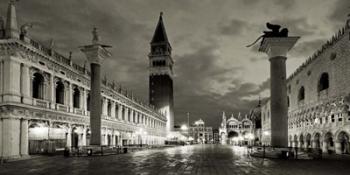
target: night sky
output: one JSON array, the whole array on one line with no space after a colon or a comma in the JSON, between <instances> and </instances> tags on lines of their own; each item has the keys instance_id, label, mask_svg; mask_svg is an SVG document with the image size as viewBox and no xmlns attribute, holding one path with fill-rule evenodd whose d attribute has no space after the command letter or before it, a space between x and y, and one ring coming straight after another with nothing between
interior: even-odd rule
<instances>
[{"instance_id":1,"label":"night sky","mask_svg":"<svg viewBox=\"0 0 350 175\"><path fill-rule=\"evenodd\" d=\"M148 102L148 62L149 44L156 26L160 11L164 12L163 17L168 36L173 49L173 57L175 64L174 92L175 96L175 123L181 123L187 120L186 113L190 111L191 121L201 118L209 125L217 128L221 120L221 113L225 110L227 115L242 113L243 115L257 104L259 94L263 97L269 96L269 63L266 55L257 51L257 47L249 48L244 47L257 38L265 28L265 22L279 23L284 27L288 27L291 35L302 36L295 48L290 52L287 64L287 75L291 74L302 62L343 26L350 11L350 0L268 0L261 1L251 0L125 0L21 0L17 4L17 15L19 26L27 22L36 22L35 27L28 32L32 38L47 44L50 39L54 39L56 49L65 56L72 50L74 61L82 65L86 59L77 47L91 43L91 31L94 26L98 27L102 42L114 46L111 50L113 57L104 61L102 67L109 80L113 80L133 91L135 95ZM0 15L5 16L8 0L0 0Z\"/></svg>"}]
</instances>

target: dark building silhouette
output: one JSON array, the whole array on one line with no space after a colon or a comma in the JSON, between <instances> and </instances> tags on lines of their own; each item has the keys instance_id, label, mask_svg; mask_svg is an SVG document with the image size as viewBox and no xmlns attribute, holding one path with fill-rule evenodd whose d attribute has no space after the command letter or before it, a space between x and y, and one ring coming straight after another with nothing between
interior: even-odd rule
<instances>
[{"instance_id":1,"label":"dark building silhouette","mask_svg":"<svg viewBox=\"0 0 350 175\"><path fill-rule=\"evenodd\" d=\"M149 56L150 66L149 89L149 103L162 112L166 116L167 120L167 130L172 131L174 127L174 114L173 107L174 109L173 94L173 66L174 62L171 56L172 49L167 36L163 21L162 14L161 12L159 19L156 29L151 42L151 50Z\"/></svg>"}]
</instances>

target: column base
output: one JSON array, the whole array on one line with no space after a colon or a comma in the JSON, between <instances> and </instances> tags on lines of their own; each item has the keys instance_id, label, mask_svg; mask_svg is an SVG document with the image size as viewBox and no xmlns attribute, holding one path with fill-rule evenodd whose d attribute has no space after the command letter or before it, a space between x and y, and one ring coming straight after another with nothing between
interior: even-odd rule
<instances>
[{"instance_id":1,"label":"column base","mask_svg":"<svg viewBox=\"0 0 350 175\"><path fill-rule=\"evenodd\" d=\"M33 102L31 98L27 97L22 97L22 103L32 105Z\"/></svg>"},{"instance_id":2,"label":"column base","mask_svg":"<svg viewBox=\"0 0 350 175\"><path fill-rule=\"evenodd\" d=\"M54 109L55 111L56 107L56 103L50 102L50 109Z\"/></svg>"},{"instance_id":3,"label":"column base","mask_svg":"<svg viewBox=\"0 0 350 175\"><path fill-rule=\"evenodd\" d=\"M4 94L3 97L3 102L16 102L21 103L21 96L17 94Z\"/></svg>"},{"instance_id":4,"label":"column base","mask_svg":"<svg viewBox=\"0 0 350 175\"><path fill-rule=\"evenodd\" d=\"M31 156L29 155L14 155L12 156L8 156L0 157L0 163L1 161L5 162L9 162L23 160L31 158Z\"/></svg>"}]
</instances>

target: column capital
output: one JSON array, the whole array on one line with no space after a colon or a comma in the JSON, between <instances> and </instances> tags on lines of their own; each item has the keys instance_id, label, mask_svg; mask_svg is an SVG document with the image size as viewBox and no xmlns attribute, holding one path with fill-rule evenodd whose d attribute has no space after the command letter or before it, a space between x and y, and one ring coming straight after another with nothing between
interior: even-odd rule
<instances>
[{"instance_id":1,"label":"column capital","mask_svg":"<svg viewBox=\"0 0 350 175\"><path fill-rule=\"evenodd\" d=\"M107 58L111 56L111 53L105 48L110 48L111 46L100 44L100 38L97 31L97 28L94 28L92 34L93 36L92 43L93 44L80 47L80 50L86 55L87 59L90 63L99 64L101 64L104 58Z\"/></svg>"},{"instance_id":2,"label":"column capital","mask_svg":"<svg viewBox=\"0 0 350 175\"><path fill-rule=\"evenodd\" d=\"M259 51L265 53L271 58L278 56L282 56L285 57L287 56L287 52L294 46L300 37L296 36L292 36L294 37L264 37L259 48Z\"/></svg>"}]
</instances>

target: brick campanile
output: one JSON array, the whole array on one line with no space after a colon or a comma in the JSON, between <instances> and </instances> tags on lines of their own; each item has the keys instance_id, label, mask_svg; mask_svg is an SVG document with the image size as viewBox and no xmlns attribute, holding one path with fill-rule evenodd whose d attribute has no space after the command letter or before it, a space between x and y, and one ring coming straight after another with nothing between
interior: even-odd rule
<instances>
[{"instance_id":1,"label":"brick campanile","mask_svg":"<svg viewBox=\"0 0 350 175\"><path fill-rule=\"evenodd\" d=\"M149 103L166 116L167 122L166 127L168 131L172 131L174 127L174 114L173 107L174 109L173 94L173 66L174 62L171 56L172 49L167 37L166 31L163 23L162 12L161 12L157 26L151 42L151 50L148 56L149 58L149 67L150 71L149 82Z\"/></svg>"},{"instance_id":2,"label":"brick campanile","mask_svg":"<svg viewBox=\"0 0 350 175\"><path fill-rule=\"evenodd\" d=\"M90 63L91 69L91 78L90 85L91 83L90 94L90 107L90 120L91 136L90 145L99 146L101 145L101 116L102 112L101 101L101 64L104 58L108 58L112 54L105 49L111 46L109 46L100 44L99 40L100 40L96 29L95 27L92 33L93 35L92 45L82 46L81 51L86 55L87 59Z\"/></svg>"},{"instance_id":3,"label":"brick campanile","mask_svg":"<svg viewBox=\"0 0 350 175\"><path fill-rule=\"evenodd\" d=\"M270 66L270 87L271 119L271 146L282 147L288 147L288 112L286 78L286 67L287 53L295 44L300 37L267 37L263 39L259 51L264 52L269 56Z\"/></svg>"}]
</instances>

